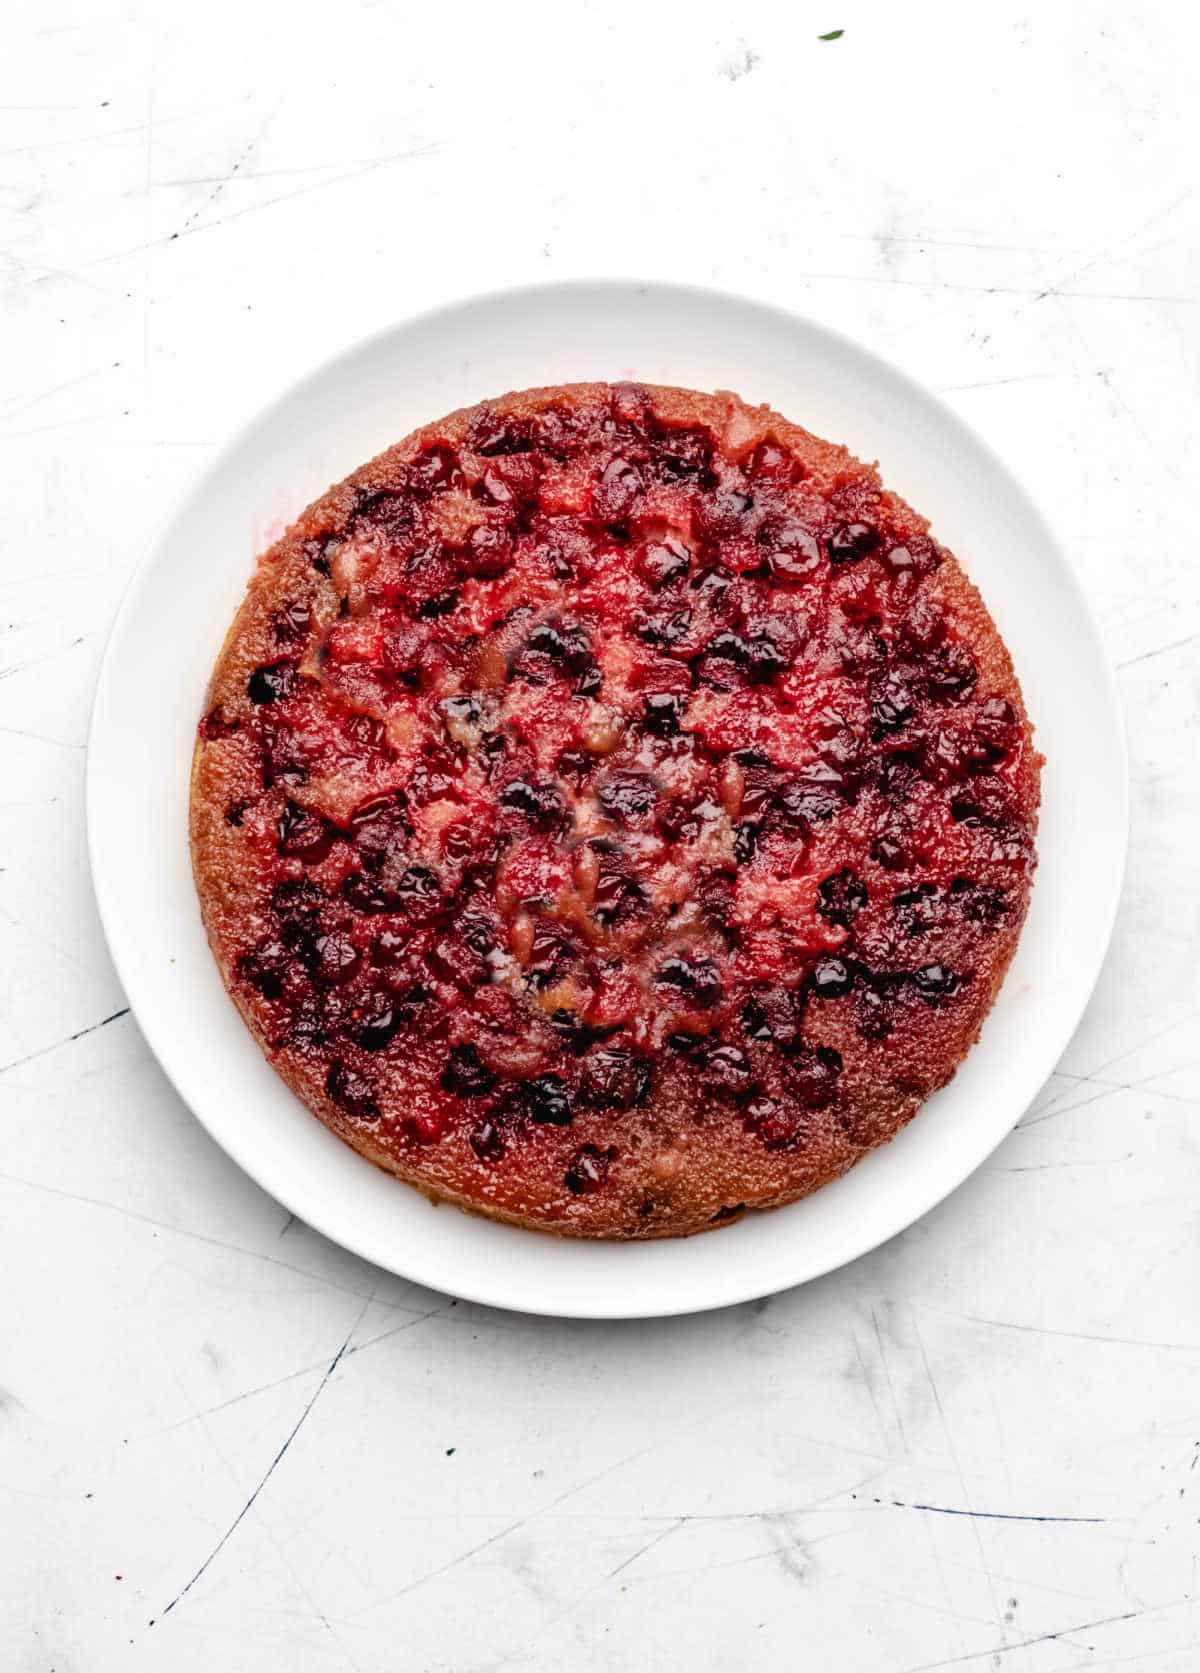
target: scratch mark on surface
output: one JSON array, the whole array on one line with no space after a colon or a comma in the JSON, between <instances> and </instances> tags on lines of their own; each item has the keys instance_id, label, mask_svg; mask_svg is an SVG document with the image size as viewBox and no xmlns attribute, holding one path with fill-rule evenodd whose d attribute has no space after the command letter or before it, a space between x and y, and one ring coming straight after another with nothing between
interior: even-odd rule
<instances>
[{"instance_id":1,"label":"scratch mark on surface","mask_svg":"<svg viewBox=\"0 0 1200 1673\"><path fill-rule=\"evenodd\" d=\"M178 1430L309 1375L325 1362L317 1359L266 1383L252 1387L207 1407L201 1408L176 1421L132 1437L134 1444L154 1439ZM392 1337L448 1312L451 1303L442 1303L429 1310L353 1345L346 1350L344 1357L349 1359ZM378 1305L387 1306L392 1304L380 1301Z\"/></svg>"},{"instance_id":2,"label":"scratch mark on surface","mask_svg":"<svg viewBox=\"0 0 1200 1673\"><path fill-rule=\"evenodd\" d=\"M893 1382L879 1322L875 1309L871 1308L871 1319L875 1334L880 1359L888 1386L888 1391L900 1436L906 1455L912 1456Z\"/></svg>"},{"instance_id":3,"label":"scratch mark on surface","mask_svg":"<svg viewBox=\"0 0 1200 1673\"><path fill-rule=\"evenodd\" d=\"M1074 1082L1087 1081L1109 1087L1131 1090L1143 1083L1115 1083L1101 1082L1098 1078L1108 1070L1191 1022L1195 1014L1195 1009L1189 1009L1186 1016L1173 1020L1151 1034L1100 1063L1086 1075L1070 1077ZM1022 1131L1035 1126L1054 1115L1063 1114L1081 1105L1060 1106L1063 1098L1069 1097L1076 1086L1072 1085L1060 1090L1033 1120L1023 1120L1020 1125ZM1156 1076L1152 1074L1145 1081L1153 1080Z\"/></svg>"},{"instance_id":4,"label":"scratch mark on surface","mask_svg":"<svg viewBox=\"0 0 1200 1673\"><path fill-rule=\"evenodd\" d=\"M10 679L21 673L53 661L75 649L93 635L79 635L68 644L43 656L12 664L0 670L0 680ZM0 440L7 440L12 438L4 435ZM87 422L85 420L65 422ZM60 426L49 426L46 428L56 428Z\"/></svg>"},{"instance_id":5,"label":"scratch mark on surface","mask_svg":"<svg viewBox=\"0 0 1200 1673\"><path fill-rule=\"evenodd\" d=\"M71 751L84 751L85 743L59 739L45 734L13 727L0 727L0 734L23 738Z\"/></svg>"},{"instance_id":6,"label":"scratch mark on surface","mask_svg":"<svg viewBox=\"0 0 1200 1673\"><path fill-rule=\"evenodd\" d=\"M330 177L231 212L217 219L191 226L141 244L110 253L84 265L92 267L105 265L182 238L190 238L221 228L245 216L258 214L273 207L346 183L402 161L418 159L438 152L441 148L437 143L431 143L391 154L366 165Z\"/></svg>"},{"instance_id":7,"label":"scratch mark on surface","mask_svg":"<svg viewBox=\"0 0 1200 1673\"><path fill-rule=\"evenodd\" d=\"M9 406L6 401L5 420L13 418L58 394L105 375L116 367L107 366L92 370L43 390L38 394L20 401L20 404Z\"/></svg>"},{"instance_id":8,"label":"scratch mark on surface","mask_svg":"<svg viewBox=\"0 0 1200 1673\"><path fill-rule=\"evenodd\" d=\"M1133 1610L1044 1633L1010 1644L993 1645L988 1648L943 1660L911 1665L903 1673L933 1673L933 1670L954 1666L992 1656L997 1657L1044 1642L1053 1642L1075 1633L1136 1618L1145 1611Z\"/></svg>"},{"instance_id":9,"label":"scratch mark on surface","mask_svg":"<svg viewBox=\"0 0 1200 1673\"><path fill-rule=\"evenodd\" d=\"M1045 381L1069 378L1075 375L1064 372L1048 371L1014 375L1006 377L992 378L951 386L941 386L940 393L962 392L993 388L1032 381Z\"/></svg>"},{"instance_id":10,"label":"scratch mark on surface","mask_svg":"<svg viewBox=\"0 0 1200 1673\"><path fill-rule=\"evenodd\" d=\"M282 95L266 116L258 129L235 160L227 174L219 178L212 191L179 228L178 233L187 232L199 218L217 199L254 153L277 114L285 99Z\"/></svg>"},{"instance_id":11,"label":"scratch mark on surface","mask_svg":"<svg viewBox=\"0 0 1200 1673\"><path fill-rule=\"evenodd\" d=\"M894 1507L935 1514L992 1520L1034 1523L1103 1524L1108 1518L1097 1517L990 1512L968 1508L948 1507L893 1499L888 1502Z\"/></svg>"},{"instance_id":12,"label":"scratch mark on surface","mask_svg":"<svg viewBox=\"0 0 1200 1673\"><path fill-rule=\"evenodd\" d=\"M81 1029L60 1040L0 1066L0 1075L50 1054L99 1030L118 1020L130 1015L130 1008L127 1006L115 1011L99 1021Z\"/></svg>"},{"instance_id":13,"label":"scratch mark on surface","mask_svg":"<svg viewBox=\"0 0 1200 1673\"><path fill-rule=\"evenodd\" d=\"M291 1446L329 1382L346 1352L354 1332L370 1305L372 1297L368 1296L344 1340L329 1364L316 1389L303 1408L295 1423L264 1474L247 1499L230 1525L186 1584L163 1610L160 1618L164 1619L191 1590L223 1549L252 1507Z\"/></svg>"},{"instance_id":14,"label":"scratch mark on surface","mask_svg":"<svg viewBox=\"0 0 1200 1673\"><path fill-rule=\"evenodd\" d=\"M963 1499L969 1503L969 1492L965 1473L936 1381L918 1320L914 1314L913 1326L923 1365ZM1003 1623L1004 1619L994 1578L991 1573L980 1531L973 1517L971 1525L981 1570L986 1579L995 1624L1006 1642L1007 1636Z\"/></svg>"},{"instance_id":15,"label":"scratch mark on surface","mask_svg":"<svg viewBox=\"0 0 1200 1673\"><path fill-rule=\"evenodd\" d=\"M1195 1343L1124 1337L1092 1332L1069 1330L990 1318L969 1314L958 1314L965 1321L986 1327L1066 1339L1088 1341L1106 1345L1119 1345L1175 1352L1200 1353L1200 1343Z\"/></svg>"},{"instance_id":16,"label":"scratch mark on surface","mask_svg":"<svg viewBox=\"0 0 1200 1673\"><path fill-rule=\"evenodd\" d=\"M851 1334L857 1360L861 1374L861 1379L870 1399L878 1427L881 1440L886 1444L886 1427L881 1409L874 1389L874 1379L866 1362L856 1331L852 1330Z\"/></svg>"},{"instance_id":17,"label":"scratch mark on surface","mask_svg":"<svg viewBox=\"0 0 1200 1673\"><path fill-rule=\"evenodd\" d=\"M361 1617L397 1601L509 1537L530 1523L546 1515L560 1505L626 1465L653 1452L660 1443L653 1442L617 1460L583 1481L574 1484L543 1506L533 1508L485 1539L435 1568L418 1576L399 1589L340 1618L344 1621Z\"/></svg>"},{"instance_id":18,"label":"scratch mark on surface","mask_svg":"<svg viewBox=\"0 0 1200 1673\"><path fill-rule=\"evenodd\" d=\"M582 1592L573 1597L566 1607L550 1616L539 1628L496 1661L487 1665L487 1673L496 1673L524 1656L531 1646L562 1620L576 1613L581 1604L602 1589L641 1558L685 1525L687 1518L683 1517L660 1529L628 1556ZM777 1556L776 1551L764 1555Z\"/></svg>"},{"instance_id":19,"label":"scratch mark on surface","mask_svg":"<svg viewBox=\"0 0 1200 1673\"><path fill-rule=\"evenodd\" d=\"M1106 240L1099 252L1035 295L1032 299L1036 302L1065 294L1062 287L1080 278L1106 260L1117 260L1117 252L1122 250L1131 242L1174 213L1195 191L1196 187L1189 187L1166 206L1119 238L1114 244Z\"/></svg>"},{"instance_id":20,"label":"scratch mark on surface","mask_svg":"<svg viewBox=\"0 0 1200 1673\"><path fill-rule=\"evenodd\" d=\"M1195 642L1200 637L1200 633L1194 633L1185 637L1127 659L1117 664L1118 670L1128 668L1168 653L1185 647Z\"/></svg>"}]
</instances>

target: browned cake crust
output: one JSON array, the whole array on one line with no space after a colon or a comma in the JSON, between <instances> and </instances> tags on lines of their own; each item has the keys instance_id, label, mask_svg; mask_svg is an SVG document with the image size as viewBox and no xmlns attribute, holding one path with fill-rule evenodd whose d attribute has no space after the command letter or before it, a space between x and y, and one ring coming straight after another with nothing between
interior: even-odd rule
<instances>
[{"instance_id":1,"label":"browned cake crust","mask_svg":"<svg viewBox=\"0 0 1200 1673\"><path fill-rule=\"evenodd\" d=\"M1009 656L977 591L920 518L847 451L733 395L593 383L517 392L426 425L324 494L261 559L216 665L194 755L190 840L204 923L228 990L265 1053L298 1097L348 1144L430 1196L521 1225L580 1237L641 1238L687 1234L805 1196L894 1134L953 1072L978 1035L1016 946L1033 872L1040 761Z\"/></svg>"}]
</instances>

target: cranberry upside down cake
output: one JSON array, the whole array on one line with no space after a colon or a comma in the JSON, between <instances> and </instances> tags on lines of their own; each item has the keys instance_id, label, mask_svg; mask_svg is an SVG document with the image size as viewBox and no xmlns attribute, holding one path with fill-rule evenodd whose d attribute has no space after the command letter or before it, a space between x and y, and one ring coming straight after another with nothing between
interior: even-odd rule
<instances>
[{"instance_id":1,"label":"cranberry upside down cake","mask_svg":"<svg viewBox=\"0 0 1200 1673\"><path fill-rule=\"evenodd\" d=\"M578 1237L645 1238L689 1233L804 1196L894 1134L951 1075L977 1036L1015 948L1032 880L1040 763L1010 658L975 588L921 519L848 452L734 396L651 386L587 384L518 392L428 424L322 496L261 559L217 664L195 750L191 818L195 873L208 936L229 991L269 1059L304 1103L351 1146L430 1196L518 1224Z\"/></svg>"}]
</instances>

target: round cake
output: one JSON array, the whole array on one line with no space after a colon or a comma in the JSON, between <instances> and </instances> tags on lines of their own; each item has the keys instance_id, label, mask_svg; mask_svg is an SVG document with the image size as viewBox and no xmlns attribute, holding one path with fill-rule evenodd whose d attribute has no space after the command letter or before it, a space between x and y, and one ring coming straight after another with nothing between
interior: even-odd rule
<instances>
[{"instance_id":1,"label":"round cake","mask_svg":"<svg viewBox=\"0 0 1200 1673\"><path fill-rule=\"evenodd\" d=\"M213 674L195 751L191 812L192 859L207 933L228 990L270 1061L303 1102L348 1144L431 1197L546 1232L619 1240L688 1234L803 1197L892 1136L951 1075L978 1035L1015 948L1032 881L1040 763L1010 658L977 591L922 519L849 452L733 395L629 384L578 384L513 393L428 424L323 495L260 560Z\"/></svg>"}]
</instances>

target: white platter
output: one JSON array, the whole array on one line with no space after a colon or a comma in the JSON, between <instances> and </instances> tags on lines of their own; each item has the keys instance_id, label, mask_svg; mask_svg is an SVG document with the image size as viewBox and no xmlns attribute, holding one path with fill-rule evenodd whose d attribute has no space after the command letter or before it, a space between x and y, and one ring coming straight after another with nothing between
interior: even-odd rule
<instances>
[{"instance_id":1,"label":"white platter","mask_svg":"<svg viewBox=\"0 0 1200 1673\"><path fill-rule=\"evenodd\" d=\"M1081 590L1042 518L1013 478L962 422L919 386L860 347L816 324L745 299L683 286L602 281L537 287L468 300L403 323L337 357L280 398L207 469L134 581L118 615L99 677L88 752L88 821L94 883L111 950L140 1026L174 1084L220 1146L289 1210L343 1246L407 1278L475 1301L534 1312L586 1318L680 1314L743 1301L810 1279L862 1254L908 1226L960 1184L1006 1135L1052 1070L1079 1020L1103 961L1120 889L1127 828L1125 752L1114 686ZM304 1109L268 1066L225 993L201 926L187 851L187 795L192 742L208 676L259 549L324 488L423 421L514 387L619 377L739 392L880 463L883 478L927 516L979 585L1013 654L1046 761L1039 873L1019 951L979 1043L955 1078L893 1142L808 1200L695 1239L623 1245L560 1241L439 1208L353 1154Z\"/></svg>"}]
</instances>

